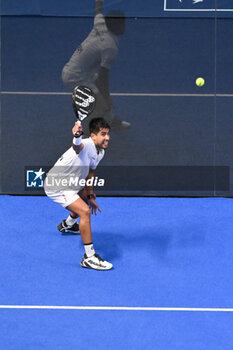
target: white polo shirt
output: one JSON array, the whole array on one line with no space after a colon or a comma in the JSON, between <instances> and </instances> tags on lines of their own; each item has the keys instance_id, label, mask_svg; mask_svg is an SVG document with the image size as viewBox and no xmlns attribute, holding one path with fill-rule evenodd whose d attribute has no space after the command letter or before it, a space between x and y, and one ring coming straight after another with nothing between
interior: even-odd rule
<instances>
[{"instance_id":1,"label":"white polo shirt","mask_svg":"<svg viewBox=\"0 0 233 350\"><path fill-rule=\"evenodd\" d=\"M86 186L79 183L81 179L86 179L90 169L95 169L103 157L105 152L102 148L99 153L93 141L90 136L89 138L81 140L84 146L80 153L78 155L74 150L72 146L61 156L50 170L47 175L45 181L45 191L73 191L77 192ZM77 183L76 179L79 179L78 183Z\"/></svg>"}]
</instances>

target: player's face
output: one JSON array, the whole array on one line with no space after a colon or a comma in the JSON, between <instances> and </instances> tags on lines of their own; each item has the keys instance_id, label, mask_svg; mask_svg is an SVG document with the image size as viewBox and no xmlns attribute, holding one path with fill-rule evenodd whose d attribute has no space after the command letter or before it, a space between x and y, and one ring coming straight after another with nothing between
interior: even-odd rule
<instances>
[{"instance_id":1,"label":"player's face","mask_svg":"<svg viewBox=\"0 0 233 350\"><path fill-rule=\"evenodd\" d=\"M106 149L108 148L108 146L110 138L110 133L109 129L105 128L101 129L100 130L97 134L91 134L91 136L97 148Z\"/></svg>"}]
</instances>

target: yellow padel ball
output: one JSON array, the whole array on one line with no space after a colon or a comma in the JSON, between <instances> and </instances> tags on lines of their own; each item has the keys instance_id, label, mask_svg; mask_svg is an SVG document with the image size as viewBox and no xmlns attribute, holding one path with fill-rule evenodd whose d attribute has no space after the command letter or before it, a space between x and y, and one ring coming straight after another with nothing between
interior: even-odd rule
<instances>
[{"instance_id":1,"label":"yellow padel ball","mask_svg":"<svg viewBox=\"0 0 233 350\"><path fill-rule=\"evenodd\" d=\"M198 87L202 87L205 83L205 79L201 77L198 77L196 80L196 84Z\"/></svg>"}]
</instances>

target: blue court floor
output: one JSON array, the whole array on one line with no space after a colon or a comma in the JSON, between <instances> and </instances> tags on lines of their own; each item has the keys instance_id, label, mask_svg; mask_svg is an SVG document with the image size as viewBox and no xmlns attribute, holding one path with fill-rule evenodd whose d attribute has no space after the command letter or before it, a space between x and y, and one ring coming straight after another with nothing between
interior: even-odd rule
<instances>
[{"instance_id":1,"label":"blue court floor","mask_svg":"<svg viewBox=\"0 0 233 350\"><path fill-rule=\"evenodd\" d=\"M94 248L102 256L114 264L114 270L102 272L84 269L79 264L84 252L80 236L61 235L56 226L61 220L67 217L67 211L45 197L13 196L1 195L0 200L1 237L0 268L0 350L54 350L111 349L206 350L232 350L233 338L233 258L232 250L233 224L232 214L233 199L227 198L97 198L102 213L92 218Z\"/></svg>"}]
</instances>

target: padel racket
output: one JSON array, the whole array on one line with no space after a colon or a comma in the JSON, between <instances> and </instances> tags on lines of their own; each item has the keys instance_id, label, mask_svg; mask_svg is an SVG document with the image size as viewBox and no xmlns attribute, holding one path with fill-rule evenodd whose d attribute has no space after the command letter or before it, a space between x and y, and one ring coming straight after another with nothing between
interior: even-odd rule
<instances>
[{"instance_id":1,"label":"padel racket","mask_svg":"<svg viewBox=\"0 0 233 350\"><path fill-rule=\"evenodd\" d=\"M95 105L95 96L93 92L90 88L83 86L78 86L74 88L72 96L72 103L75 114L79 122L83 121L85 118L93 112Z\"/></svg>"}]
</instances>

